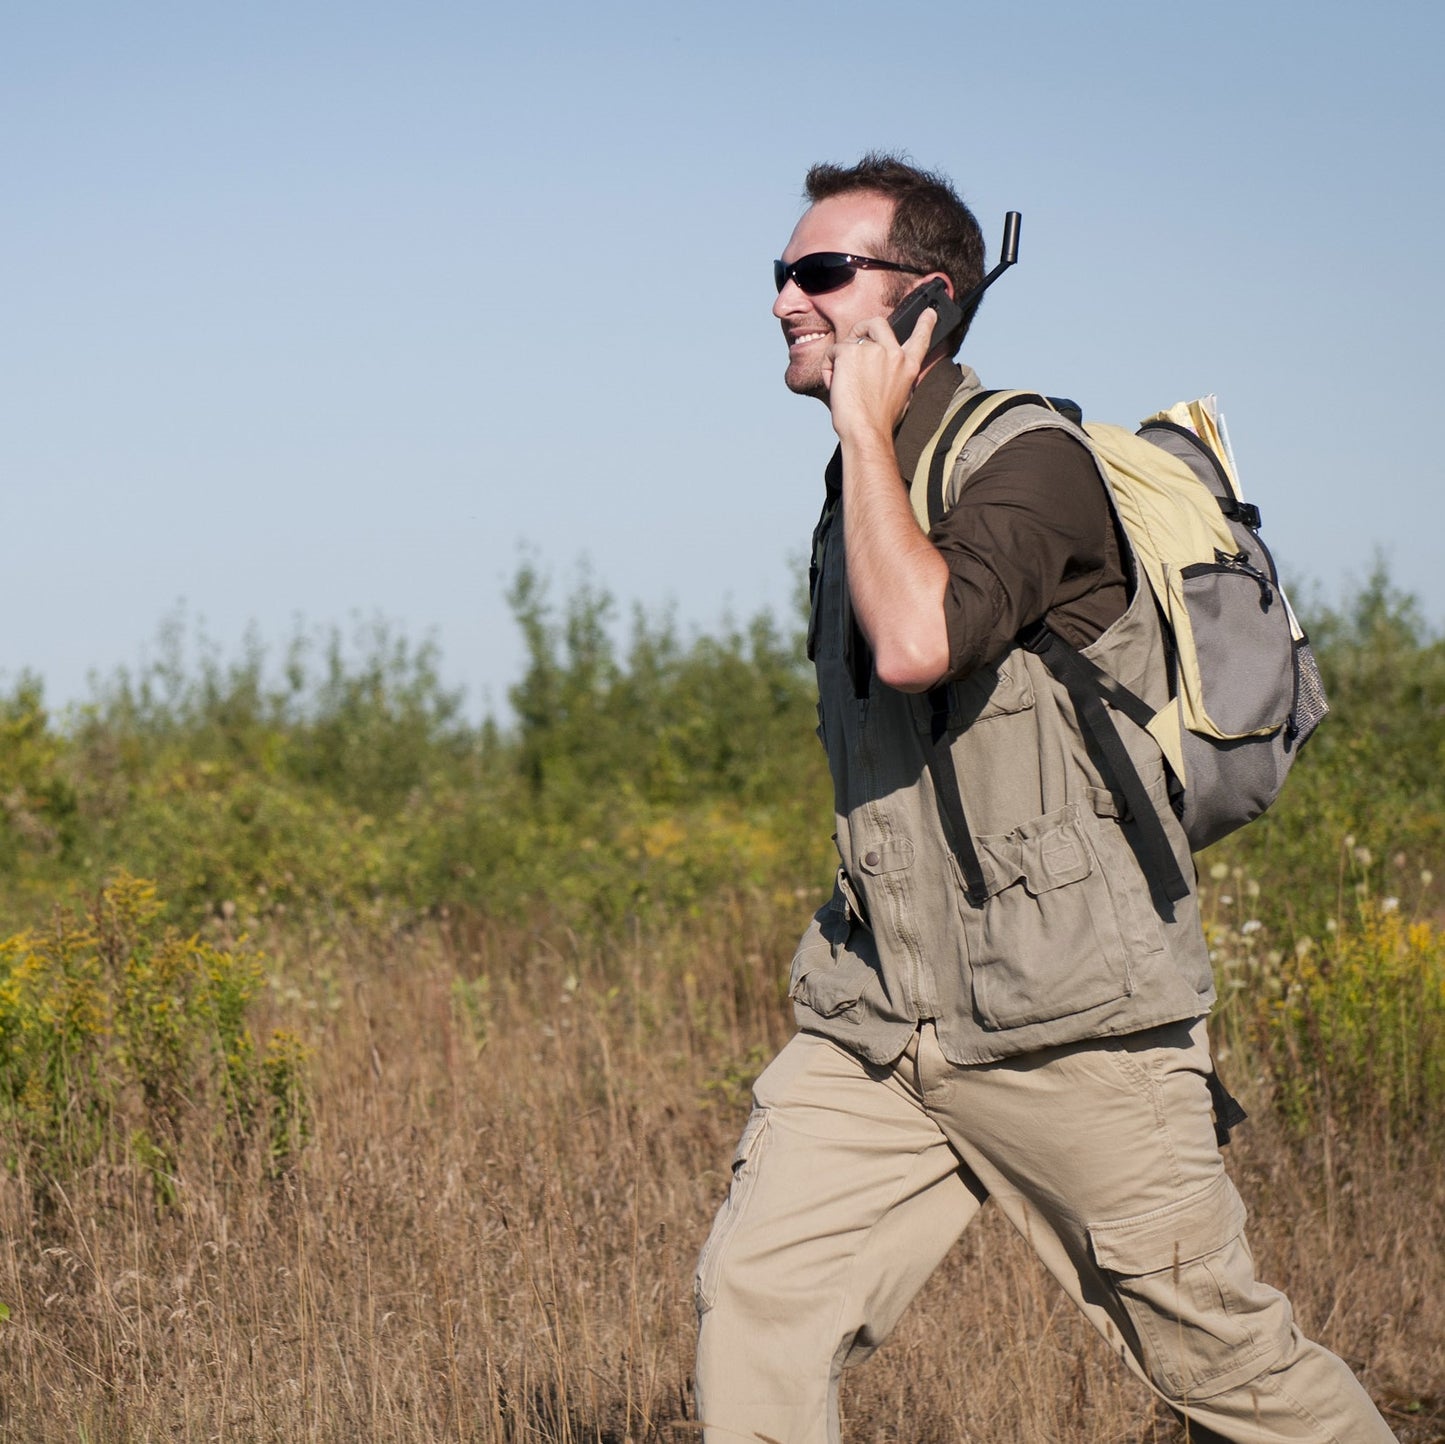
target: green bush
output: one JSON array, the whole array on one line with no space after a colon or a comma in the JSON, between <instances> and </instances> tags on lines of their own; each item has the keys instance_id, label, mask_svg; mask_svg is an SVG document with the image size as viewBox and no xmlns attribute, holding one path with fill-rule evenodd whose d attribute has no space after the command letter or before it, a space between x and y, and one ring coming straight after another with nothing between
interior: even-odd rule
<instances>
[{"instance_id":1,"label":"green bush","mask_svg":"<svg viewBox=\"0 0 1445 1444\"><path fill-rule=\"evenodd\" d=\"M1268 922L1271 884L1216 860L1201 882L1201 903L1221 1000L1211 1024L1228 1076L1250 1076L1266 1084L1279 1110L1298 1131L1312 1134L1369 1124L1379 1136L1423 1134L1445 1138L1445 936L1433 921L1406 906L1398 895L1373 895L1354 846L1341 863L1347 881L1338 910L1317 918L1314 931ZM1427 890L1434 882L1428 869L1418 885Z\"/></svg>"},{"instance_id":2,"label":"green bush","mask_svg":"<svg viewBox=\"0 0 1445 1444\"><path fill-rule=\"evenodd\" d=\"M304 1141L303 1054L289 1037L273 1038L259 1058L248 1020L264 981L259 959L244 949L226 950L163 924L163 906L151 882L121 874L106 887L87 915L57 909L48 926L0 939L0 1134L6 1141L5 1166L61 1180L93 1162L116 1137L129 1135L134 1154L148 1166L163 1197L170 1191L173 1160L190 1126L218 1127L238 1146L245 1146L265 1118L274 1163L277 1140Z\"/></svg>"},{"instance_id":3,"label":"green bush","mask_svg":"<svg viewBox=\"0 0 1445 1444\"><path fill-rule=\"evenodd\" d=\"M813 689L797 643L767 616L684 642L671 622L637 615L625 650L612 640L613 600L584 579L560 608L552 608L543 578L524 566L510 596L527 648L526 671L512 691L515 725L468 724L438 675L434 648L411 646L380 625L362 629L348 646L336 633L295 639L274 666L254 641L236 662L222 663L204 641L187 651L180 619L166 624L154 665L103 684L89 704L56 728L28 679L0 702L0 725L11 725L0 825L0 918L19 926L55 895L78 895L116 867L154 877L179 914L195 924L232 910L244 920L298 914L396 919L463 904L502 918L550 914L578 930L602 931L703 906L714 892L818 888L829 873L826 768L813 736Z\"/></svg>"}]
</instances>

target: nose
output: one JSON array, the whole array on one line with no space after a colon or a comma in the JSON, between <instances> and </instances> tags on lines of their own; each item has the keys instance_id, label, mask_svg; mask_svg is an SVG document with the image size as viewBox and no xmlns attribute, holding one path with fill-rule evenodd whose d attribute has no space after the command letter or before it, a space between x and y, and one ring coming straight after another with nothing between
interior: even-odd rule
<instances>
[{"instance_id":1,"label":"nose","mask_svg":"<svg viewBox=\"0 0 1445 1444\"><path fill-rule=\"evenodd\" d=\"M796 315L806 310L809 304L806 297L791 277L786 280L784 285L772 307L772 314L780 320L790 315Z\"/></svg>"}]
</instances>

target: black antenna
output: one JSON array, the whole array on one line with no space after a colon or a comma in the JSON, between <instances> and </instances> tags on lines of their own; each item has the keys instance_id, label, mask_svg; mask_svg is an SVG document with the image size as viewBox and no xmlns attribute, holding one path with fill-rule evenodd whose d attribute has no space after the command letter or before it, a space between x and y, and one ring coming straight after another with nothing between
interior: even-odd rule
<instances>
[{"instance_id":1,"label":"black antenna","mask_svg":"<svg viewBox=\"0 0 1445 1444\"><path fill-rule=\"evenodd\" d=\"M970 315L984 293L1003 272L1017 262L1021 212L1009 211L1006 215L999 262L965 298L958 303L961 311Z\"/></svg>"}]
</instances>

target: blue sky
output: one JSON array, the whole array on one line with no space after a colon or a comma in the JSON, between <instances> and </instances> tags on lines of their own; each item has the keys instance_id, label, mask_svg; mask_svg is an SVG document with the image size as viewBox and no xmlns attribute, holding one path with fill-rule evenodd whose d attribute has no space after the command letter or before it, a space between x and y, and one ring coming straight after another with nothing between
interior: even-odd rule
<instances>
[{"instance_id":1,"label":"blue sky","mask_svg":"<svg viewBox=\"0 0 1445 1444\"><path fill-rule=\"evenodd\" d=\"M1246 489L1287 572L1332 600L1368 573L1377 550L1435 623L1445 617L1436 409L1445 391L1441 233L1445 7L1281 3L1033 5L879 3L535 5L506 12L464 3L49 3L0 15L0 153L7 203L0 241L6 296L0 339L0 466L10 609L0 648L0 684L37 671L55 705L85 696L88 678L153 656L158 625L180 605L226 651L251 627L278 649L297 627L385 617L414 639L432 634L473 712L502 709L522 658L503 594L526 548L566 592L582 557L623 606L672 607L685 628L789 604L831 438L824 409L786 393L768 269L799 212L806 165L891 147L953 175L995 245L1005 209L1023 212L1021 263L991 293L965 353L988 382L1071 394L1096 418L1131 422L1171 401L1215 390L1225 406Z\"/></svg>"}]
</instances>

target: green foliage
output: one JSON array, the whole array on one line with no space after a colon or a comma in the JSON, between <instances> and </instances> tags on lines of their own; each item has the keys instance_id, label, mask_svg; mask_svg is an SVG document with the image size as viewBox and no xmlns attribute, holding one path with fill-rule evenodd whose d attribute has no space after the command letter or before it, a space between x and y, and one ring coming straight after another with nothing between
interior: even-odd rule
<instances>
[{"instance_id":1,"label":"green foliage","mask_svg":"<svg viewBox=\"0 0 1445 1444\"><path fill-rule=\"evenodd\" d=\"M607 924L699 907L711 893L815 885L827 867L817 819L827 817L826 771L813 735L813 691L796 638L784 638L768 615L684 646L671 623L635 614L626 662L618 661L607 627L613 602L584 578L558 619L548 603L546 586L530 567L522 568L510 595L529 652L525 675L509 695L518 718L512 777L525 791L513 795L509 829L486 902L494 910L506 909L499 892L545 899L579 925L589 920Z\"/></svg>"},{"instance_id":2,"label":"green foliage","mask_svg":"<svg viewBox=\"0 0 1445 1444\"><path fill-rule=\"evenodd\" d=\"M1315 944L1303 937L1286 957L1282 973L1283 988L1267 1031L1273 1046L1274 1071L1288 1115L1314 1128L1338 1120L1349 1124L1378 1123L1390 1134L1406 1130L1439 1133L1445 1120L1445 937L1427 920L1410 921L1375 900L1363 901L1356 916Z\"/></svg>"},{"instance_id":3,"label":"green foliage","mask_svg":"<svg viewBox=\"0 0 1445 1444\"><path fill-rule=\"evenodd\" d=\"M67 739L55 732L44 707L40 682L24 674L9 695L0 696L0 876L27 874L38 889L48 888L74 860L80 823L77 794L66 772Z\"/></svg>"},{"instance_id":4,"label":"green foliage","mask_svg":"<svg viewBox=\"0 0 1445 1444\"><path fill-rule=\"evenodd\" d=\"M396 838L395 822L438 782L455 786L474 750L473 737L459 719L459 700L439 683L434 646L414 648L379 624L359 631L350 651L337 633L293 639L274 684L268 684L265 653L253 641L238 662L223 666L203 641L189 670L180 622L173 619L162 632L160 660L137 677L121 673L79 717L70 754L90 867L127 866L162 880L168 896L194 917L232 902L248 915L321 904L354 910L399 887L406 870L402 850L377 839L380 827Z\"/></svg>"},{"instance_id":5,"label":"green foliage","mask_svg":"<svg viewBox=\"0 0 1445 1444\"><path fill-rule=\"evenodd\" d=\"M0 1117L7 1148L6 1165L64 1178L95 1160L121 1120L132 1120L132 1154L156 1180L162 1202L172 1191L172 1162L192 1116L217 1121L235 1142L244 1144L263 1115L275 1140L278 1129L296 1144L302 1140L304 1052L291 1040L273 1040L259 1062L248 1020L264 980L258 958L244 950L226 951L162 923L163 906L152 883L122 874L107 886L87 915L57 909L48 927L0 939Z\"/></svg>"},{"instance_id":6,"label":"green foliage","mask_svg":"<svg viewBox=\"0 0 1445 1444\"><path fill-rule=\"evenodd\" d=\"M1374 896L1366 879L1372 860L1360 848L1346 847L1339 867L1345 880L1339 912L1316 918L1313 932L1266 922L1272 886L1216 860L1200 884L1203 917L1221 999L1212 1026L1233 1077L1238 1057L1250 1060L1245 1070L1269 1081L1280 1111L1302 1132L1366 1125L1386 1137L1408 1133L1445 1136L1445 937L1437 923L1406 908L1397 895ZM1428 870L1418 884L1426 891L1434 882Z\"/></svg>"},{"instance_id":7,"label":"green foliage","mask_svg":"<svg viewBox=\"0 0 1445 1444\"><path fill-rule=\"evenodd\" d=\"M198 925L221 913L248 921L299 913L394 919L462 903L499 917L553 916L592 933L702 906L711 893L765 888L781 895L818 886L828 872L826 767L812 735L812 687L797 644L767 616L684 642L671 620L635 615L626 648L613 641L614 601L585 576L559 609L552 605L546 580L524 565L509 594L527 649L527 668L511 694L517 722L508 734L464 721L457 696L441 685L433 646L412 647L383 626L295 639L275 666L253 640L238 660L224 664L204 639L188 643L182 617L166 623L153 665L105 684L91 703L56 730L27 679L0 706L12 729L1 817L0 919L24 922L42 901L117 867L154 877L179 913Z\"/></svg>"},{"instance_id":8,"label":"green foliage","mask_svg":"<svg viewBox=\"0 0 1445 1444\"><path fill-rule=\"evenodd\" d=\"M0 941L0 1113L5 1121L6 1163L10 1168L30 1160L49 1165L86 1162L99 1147L109 1111L103 1059L111 1031L111 1006L94 930L82 923L60 917L49 935L22 934Z\"/></svg>"},{"instance_id":9,"label":"green foliage","mask_svg":"<svg viewBox=\"0 0 1445 1444\"><path fill-rule=\"evenodd\" d=\"M261 1080L268 1107L268 1171L276 1177L293 1163L311 1137L311 1114L307 1086L307 1075L312 1051L296 1032L288 1029L275 1029L268 1039L261 1064Z\"/></svg>"}]
</instances>

